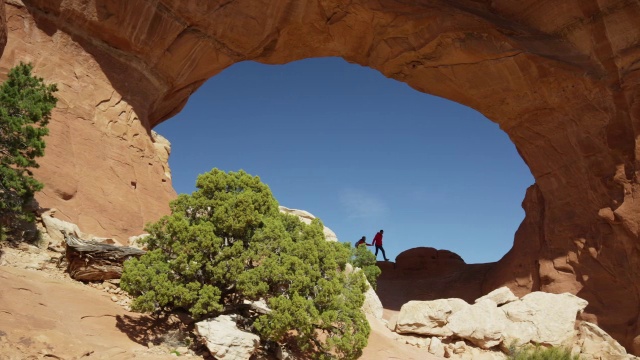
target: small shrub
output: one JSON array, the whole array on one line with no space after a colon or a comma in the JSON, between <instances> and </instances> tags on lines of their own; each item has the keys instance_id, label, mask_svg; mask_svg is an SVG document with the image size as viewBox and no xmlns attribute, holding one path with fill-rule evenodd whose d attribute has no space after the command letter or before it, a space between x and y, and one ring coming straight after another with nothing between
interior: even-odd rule
<instances>
[{"instance_id":1,"label":"small shrub","mask_svg":"<svg viewBox=\"0 0 640 360\"><path fill-rule=\"evenodd\" d=\"M550 347L534 346L536 347L529 346L517 349L513 344L510 348L509 360L578 360L580 359L579 355L572 355L570 350L564 347Z\"/></svg>"}]
</instances>

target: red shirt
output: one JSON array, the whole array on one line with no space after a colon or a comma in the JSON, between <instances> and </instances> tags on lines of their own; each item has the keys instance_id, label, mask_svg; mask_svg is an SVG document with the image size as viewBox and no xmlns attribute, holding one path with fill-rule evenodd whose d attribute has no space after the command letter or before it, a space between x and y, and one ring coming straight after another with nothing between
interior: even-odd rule
<instances>
[{"instance_id":1,"label":"red shirt","mask_svg":"<svg viewBox=\"0 0 640 360\"><path fill-rule=\"evenodd\" d=\"M372 243L374 245L378 246L382 246L382 237L383 237L382 233L378 232L374 237Z\"/></svg>"}]
</instances>

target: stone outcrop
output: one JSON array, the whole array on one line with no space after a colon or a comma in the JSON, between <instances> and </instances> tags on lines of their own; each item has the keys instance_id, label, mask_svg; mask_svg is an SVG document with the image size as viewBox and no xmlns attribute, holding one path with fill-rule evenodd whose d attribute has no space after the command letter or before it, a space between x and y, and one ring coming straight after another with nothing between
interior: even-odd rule
<instances>
[{"instance_id":1,"label":"stone outcrop","mask_svg":"<svg viewBox=\"0 0 640 360\"><path fill-rule=\"evenodd\" d=\"M291 209L283 206L279 206L280 212L288 214L297 216L300 220L309 225L316 217L312 214L304 210L295 209ZM332 241L334 242L339 240L336 235L331 229L324 225L323 232L327 241Z\"/></svg>"},{"instance_id":2,"label":"stone outcrop","mask_svg":"<svg viewBox=\"0 0 640 360\"><path fill-rule=\"evenodd\" d=\"M595 324L576 319L587 305L586 301L568 293L556 294L533 292L521 298L517 298L508 288L504 287L493 292L488 296L478 299L471 305L460 299L443 299L431 301L412 301L402 307L392 330L404 336L397 339L426 349L434 355L457 359L504 359L510 351L538 345L564 347L586 359L630 359L635 357L628 355L625 349ZM423 337L406 337L407 334L420 335Z\"/></svg>"},{"instance_id":3,"label":"stone outcrop","mask_svg":"<svg viewBox=\"0 0 640 360\"><path fill-rule=\"evenodd\" d=\"M47 153L35 175L47 185L37 199L44 208L59 208L61 220L73 221L92 234L122 239L141 233L144 224L168 212L167 202L175 197L165 162L164 146L156 146L151 128L180 111L192 93L205 81L236 62L252 60L276 65L309 57L336 56L375 69L420 91L450 99L480 111L507 133L534 176L536 182L527 192L523 204L527 215L515 236L513 249L499 262L484 267L472 286L483 294L507 284L518 296L536 290L555 293L570 292L589 301L584 317L602 326L629 349L640 342L640 271L639 233L640 226L640 185L637 174L639 168L640 74L640 4L635 1L507 1L411 2L354 0L349 2L276 0L265 2L242 0L227 2L199 0L125 1L87 0L6 0L7 41L0 64L3 74L20 60L34 62L36 74L58 84L60 102L52 117Z\"/></svg>"},{"instance_id":4,"label":"stone outcrop","mask_svg":"<svg viewBox=\"0 0 640 360\"><path fill-rule=\"evenodd\" d=\"M231 316L227 315L222 315L212 319L206 320L196 323L196 332L205 340L207 348L216 359L229 359L248 360L257 349L260 343L260 339L257 335L238 329L235 322Z\"/></svg>"},{"instance_id":5,"label":"stone outcrop","mask_svg":"<svg viewBox=\"0 0 640 360\"><path fill-rule=\"evenodd\" d=\"M447 326L449 317L454 313L456 313L469 306L464 300L453 298L451 299L442 299L430 301L411 301L402 306L396 322L394 330L399 333L410 333L422 335L447 337L452 335L453 331Z\"/></svg>"}]
</instances>

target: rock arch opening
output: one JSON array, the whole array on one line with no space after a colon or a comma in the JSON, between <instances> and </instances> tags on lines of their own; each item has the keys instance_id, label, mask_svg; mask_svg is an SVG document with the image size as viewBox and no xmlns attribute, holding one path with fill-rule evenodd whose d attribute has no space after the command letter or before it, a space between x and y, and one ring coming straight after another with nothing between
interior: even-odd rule
<instances>
[{"instance_id":1,"label":"rock arch opening","mask_svg":"<svg viewBox=\"0 0 640 360\"><path fill-rule=\"evenodd\" d=\"M303 60L284 65L273 66L250 62L236 64L211 79L194 94L181 112L154 129L172 143L170 162L174 188L180 193L193 191L196 176L216 166L225 170L243 169L263 178L283 205L307 210L319 217L335 232L341 241L352 242L364 235L370 240L379 228L386 228L385 248L389 259L416 246L450 250L460 255L468 263L497 262L512 246L514 233L524 216L521 206L522 197L533 179L508 138L498 127L476 111L450 101L420 93L371 69L348 63L338 57Z\"/></svg>"},{"instance_id":2,"label":"rock arch opening","mask_svg":"<svg viewBox=\"0 0 640 360\"><path fill-rule=\"evenodd\" d=\"M640 354L640 246L640 203L635 200L640 189L637 178L638 126L640 115L640 26L637 21L640 5L636 2L543 2L484 1L444 2L353 1L348 3L329 1L193 1L186 3L177 0L116 2L105 0L27 0L5 3L8 40L0 64L6 70L19 60L34 61L38 74L62 85L60 106L54 114L46 157L37 173L47 186L39 198L41 206L59 208L61 215L100 235L120 237L140 231L144 223L167 211L166 202L175 195L164 167L166 148L151 136L152 127L179 112L195 89L228 66L248 59L276 65L310 57L338 56L375 69L422 92L444 97L471 107L497 123L508 134L536 180L523 201L526 217L516 233L513 249L480 280L483 293L506 284L520 294L533 290L573 293L589 301L585 316L599 325L635 353ZM76 194L64 201L58 194Z\"/></svg>"}]
</instances>

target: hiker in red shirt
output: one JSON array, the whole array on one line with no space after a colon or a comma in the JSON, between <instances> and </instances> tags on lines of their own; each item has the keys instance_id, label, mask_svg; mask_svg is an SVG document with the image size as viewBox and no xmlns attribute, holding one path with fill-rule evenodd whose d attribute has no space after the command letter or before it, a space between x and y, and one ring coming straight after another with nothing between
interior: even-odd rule
<instances>
[{"instance_id":1,"label":"hiker in red shirt","mask_svg":"<svg viewBox=\"0 0 640 360\"><path fill-rule=\"evenodd\" d=\"M385 251L382 246L383 230L380 230L374 237L371 245L368 246L375 246L375 254L377 258L378 250L381 250L383 257L385 261L389 261L386 257Z\"/></svg>"}]
</instances>

